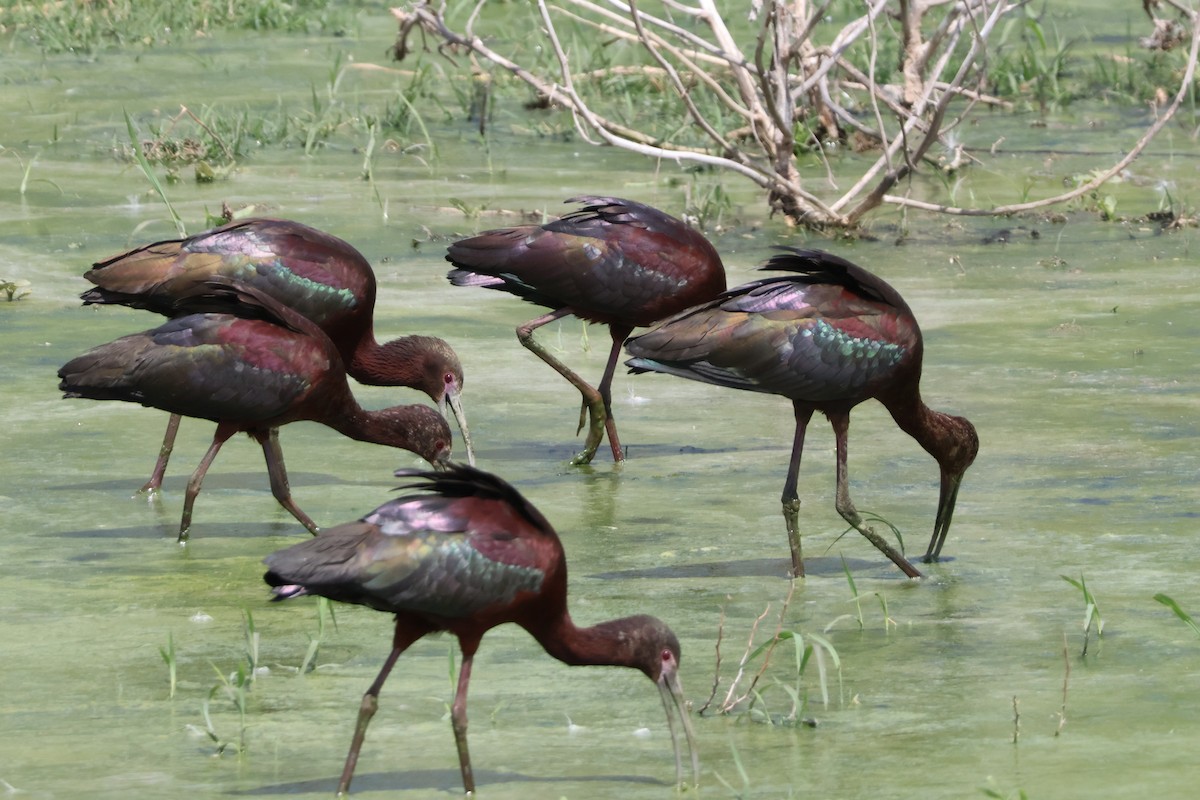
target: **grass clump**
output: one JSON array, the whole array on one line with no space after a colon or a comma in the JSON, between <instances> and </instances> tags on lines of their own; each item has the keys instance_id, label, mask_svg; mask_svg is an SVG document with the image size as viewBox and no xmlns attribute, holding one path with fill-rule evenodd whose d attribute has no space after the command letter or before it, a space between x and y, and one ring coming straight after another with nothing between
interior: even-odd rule
<instances>
[{"instance_id":1,"label":"grass clump","mask_svg":"<svg viewBox=\"0 0 1200 800\"><path fill-rule=\"evenodd\" d=\"M0 292L3 292L7 301L12 302L18 300L32 293L30 286L30 282L26 280L11 280L0 278Z\"/></svg>"},{"instance_id":2,"label":"grass clump","mask_svg":"<svg viewBox=\"0 0 1200 800\"><path fill-rule=\"evenodd\" d=\"M830 704L829 667L836 671L840 687L841 666L839 657L831 642L822 636L783 628L783 622L796 586L793 581L781 606L775 631L768 639L756 645L760 625L770 612L770 604L752 623L746 646L723 697L717 699L722 682L721 670L722 664L721 648L725 619L723 610L717 636L714 678L710 696L696 713L703 714L710 709L719 714L742 714L755 721L773 725L816 725L815 720L801 716L809 704L803 679L806 670L812 663L818 672L816 686L824 708ZM772 712L765 699L766 690L758 687L770 667L779 645L790 642L794 658L792 670L787 680L773 678L774 686L786 695L787 712Z\"/></svg>"},{"instance_id":3,"label":"grass clump","mask_svg":"<svg viewBox=\"0 0 1200 800\"><path fill-rule=\"evenodd\" d=\"M133 0L110 0L100 3L60 0L56 2L21 2L0 6L0 33L11 33L27 40L47 53L70 53L90 55L104 50L162 46L176 41L211 35L221 29L263 30L334 35L345 35L353 20L353 10L333 0L240 0L236 3L225 0L185 0L167 3L146 3Z\"/></svg>"}]
</instances>

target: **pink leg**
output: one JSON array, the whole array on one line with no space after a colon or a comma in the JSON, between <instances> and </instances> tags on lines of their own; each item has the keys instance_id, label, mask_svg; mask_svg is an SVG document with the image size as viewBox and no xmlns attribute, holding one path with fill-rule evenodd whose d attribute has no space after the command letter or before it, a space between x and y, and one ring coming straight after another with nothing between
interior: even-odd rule
<instances>
[{"instance_id":1,"label":"pink leg","mask_svg":"<svg viewBox=\"0 0 1200 800\"><path fill-rule=\"evenodd\" d=\"M139 493L147 494L153 500L160 490L167 466L173 447L181 419L181 415L171 414L169 420L157 460L150 479L139 489Z\"/></svg>"},{"instance_id":2,"label":"pink leg","mask_svg":"<svg viewBox=\"0 0 1200 800\"><path fill-rule=\"evenodd\" d=\"M789 467L781 499L783 514L787 531L792 562L792 577L804 577L805 573L801 552L801 541L798 526L798 514L800 506L797 489L799 469L807 425L813 413L812 409L794 401L795 434Z\"/></svg>"},{"instance_id":3,"label":"pink leg","mask_svg":"<svg viewBox=\"0 0 1200 800\"><path fill-rule=\"evenodd\" d=\"M610 334L612 338L612 346L606 368L599 386L599 392L603 400L606 414L605 419L605 427L615 463L624 461L624 452L621 447L611 406L611 385L624 342L632 332L631 327L610 325Z\"/></svg>"},{"instance_id":4,"label":"pink leg","mask_svg":"<svg viewBox=\"0 0 1200 800\"><path fill-rule=\"evenodd\" d=\"M236 429L219 424L210 447L190 478L186 490L178 541L181 545L187 541L189 533L195 499L200 491L204 477L224 442L235 433Z\"/></svg>"},{"instance_id":5,"label":"pink leg","mask_svg":"<svg viewBox=\"0 0 1200 800\"><path fill-rule=\"evenodd\" d=\"M475 793L475 783L467 744L467 728L468 724L466 711L467 693L474 653L474 647L468 652L464 645L463 659L460 669L455 699L452 708L452 725L459 756L465 794Z\"/></svg>"},{"instance_id":6,"label":"pink leg","mask_svg":"<svg viewBox=\"0 0 1200 800\"><path fill-rule=\"evenodd\" d=\"M533 337L533 332L538 328L571 313L570 308L563 308L540 317L523 324L516 329L517 336L522 345L531 351L565 378L580 391L590 419L589 432L585 441L585 449L571 460L573 464L578 465L590 463L604 434L607 416L605 408L605 401L600 392L585 381L563 363L542 347ZM581 413L581 429L583 420Z\"/></svg>"},{"instance_id":7,"label":"pink leg","mask_svg":"<svg viewBox=\"0 0 1200 800\"><path fill-rule=\"evenodd\" d=\"M347 794L364 740L367 727L378 708L378 697L385 682L400 655L426 631L414 632L403 628L398 624L394 635L393 648L377 677L363 696L351 744L337 790L337 796L342 797Z\"/></svg>"},{"instance_id":8,"label":"pink leg","mask_svg":"<svg viewBox=\"0 0 1200 800\"><path fill-rule=\"evenodd\" d=\"M919 578L923 575L900 553L870 527L865 524L852 502L848 492L847 447L849 415L845 413L826 413L835 431L837 458L837 473L836 507L840 515L852 526L870 541L910 578Z\"/></svg>"},{"instance_id":9,"label":"pink leg","mask_svg":"<svg viewBox=\"0 0 1200 800\"><path fill-rule=\"evenodd\" d=\"M266 461L272 493L276 500L315 536L320 532L315 522L298 507L293 500L280 446L278 428L271 428L268 435L264 436L256 431L254 435L262 447Z\"/></svg>"}]
</instances>

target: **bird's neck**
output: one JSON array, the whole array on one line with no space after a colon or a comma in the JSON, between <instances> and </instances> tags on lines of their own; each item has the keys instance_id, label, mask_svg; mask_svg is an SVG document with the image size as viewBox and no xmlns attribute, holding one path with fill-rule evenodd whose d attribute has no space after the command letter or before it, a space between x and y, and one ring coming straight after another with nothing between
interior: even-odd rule
<instances>
[{"instance_id":1,"label":"bird's neck","mask_svg":"<svg viewBox=\"0 0 1200 800\"><path fill-rule=\"evenodd\" d=\"M637 651L640 640L630 632L635 628L630 623L640 618L625 618L606 621L590 627L577 627L568 614L564 614L544 629L529 629L531 633L551 656L570 666L590 665L638 667Z\"/></svg>"},{"instance_id":2,"label":"bird's neck","mask_svg":"<svg viewBox=\"0 0 1200 800\"><path fill-rule=\"evenodd\" d=\"M362 408L354 397L352 393L347 386L345 392L341 398L329 405L329 411L321 416L319 421L335 430L343 435L358 441L371 441L371 430L376 423L375 414Z\"/></svg>"},{"instance_id":3,"label":"bird's neck","mask_svg":"<svg viewBox=\"0 0 1200 800\"><path fill-rule=\"evenodd\" d=\"M368 330L362 335L349 359L348 371L351 376L365 384L379 386L404 386L417 387L424 376L424 361L421 357L421 343L428 337L408 336L392 340L382 345L376 340L372 331Z\"/></svg>"},{"instance_id":4,"label":"bird's neck","mask_svg":"<svg viewBox=\"0 0 1200 800\"><path fill-rule=\"evenodd\" d=\"M921 398L919 392L914 391L905 395L902 401L886 403L888 408L899 428L914 438L924 450L941 463L953 458L959 446L965 439L960 430L960 418L930 409Z\"/></svg>"}]
</instances>

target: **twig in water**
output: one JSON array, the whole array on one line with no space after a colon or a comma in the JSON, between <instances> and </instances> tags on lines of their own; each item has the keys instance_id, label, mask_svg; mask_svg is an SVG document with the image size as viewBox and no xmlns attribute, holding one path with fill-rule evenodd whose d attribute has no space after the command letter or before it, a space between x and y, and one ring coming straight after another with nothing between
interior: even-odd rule
<instances>
[{"instance_id":1,"label":"twig in water","mask_svg":"<svg viewBox=\"0 0 1200 800\"><path fill-rule=\"evenodd\" d=\"M1059 736L1064 728L1066 723L1066 715L1069 680L1071 671L1071 667L1067 643L1066 633L1064 631L1063 638L1063 657L1065 667L1062 694L1062 704L1058 714L1059 720L1057 728L1054 735Z\"/></svg>"},{"instance_id":2,"label":"twig in water","mask_svg":"<svg viewBox=\"0 0 1200 800\"><path fill-rule=\"evenodd\" d=\"M715 648L715 658L714 675L712 687L709 697L697 713L702 714L709 708L715 696L720 684L721 650L721 645L723 638L723 630L725 619L725 607L722 605L718 627Z\"/></svg>"},{"instance_id":3,"label":"twig in water","mask_svg":"<svg viewBox=\"0 0 1200 800\"><path fill-rule=\"evenodd\" d=\"M1020 715L1017 695L1012 696L1013 720L1013 735L1012 740L1014 744L1018 743L1020 731Z\"/></svg>"}]
</instances>

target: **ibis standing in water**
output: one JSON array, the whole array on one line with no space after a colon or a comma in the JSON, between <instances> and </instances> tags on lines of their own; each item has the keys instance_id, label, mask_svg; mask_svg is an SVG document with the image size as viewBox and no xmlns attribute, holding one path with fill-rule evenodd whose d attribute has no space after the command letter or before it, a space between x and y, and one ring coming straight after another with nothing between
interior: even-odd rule
<instances>
[{"instance_id":1,"label":"ibis standing in water","mask_svg":"<svg viewBox=\"0 0 1200 800\"><path fill-rule=\"evenodd\" d=\"M81 295L85 304L119 304L172 316L190 312L186 298L198 295L197 289L214 276L221 276L258 289L316 323L334 343L350 376L367 385L410 387L425 392L444 413L448 404L458 423L469 463L475 462L461 396L464 370L456 353L443 339L415 334L379 344L374 336L373 317L377 286L371 265L354 247L339 238L297 222L279 219L255 218L235 221L195 236L149 244L96 263L84 276L96 287ZM154 493L160 488L178 427L179 415L172 415L153 474L141 491Z\"/></svg>"},{"instance_id":2,"label":"ibis standing in water","mask_svg":"<svg viewBox=\"0 0 1200 800\"><path fill-rule=\"evenodd\" d=\"M942 479L933 535L923 560L936 561L945 542L963 475L978 454L977 430L965 419L929 409L919 394L924 342L916 320L902 297L883 280L849 261L821 251L779 248L785 252L772 258L762 269L790 272L737 286L712 301L687 310L626 343L631 371L666 373L721 386L780 395L792 401L795 419L795 435L782 500L794 575L804 575L799 536L797 479L806 428L814 411L825 413L834 430L836 441L836 507L841 517L865 536L911 578L922 574L862 520L849 495L847 475L847 435L851 408L874 397L886 407L899 427L915 439L937 461Z\"/></svg>"},{"instance_id":3,"label":"ibis standing in water","mask_svg":"<svg viewBox=\"0 0 1200 800\"><path fill-rule=\"evenodd\" d=\"M584 628L576 627L567 609L567 566L561 542L549 522L516 489L494 475L467 466L453 465L443 472L399 471L396 476L412 480L401 489L424 489L423 493L397 497L356 522L327 529L317 537L267 556L265 577L277 600L311 594L365 606L396 615L392 651L362 700L355 729L338 788L339 797L348 791L368 725L377 709L379 693L400 655L418 639L441 630L456 635L463 654L451 716L465 792L474 793L475 782L467 744L467 694L474 656L486 631L510 621L526 629L550 655L569 665L606 665L636 668L656 684L661 694L675 751L677 781L683 781L683 764L675 717L682 726L691 755L693 780L698 779L698 758L678 676L680 645L674 633L658 618L643 615L612 620Z\"/></svg>"},{"instance_id":4,"label":"ibis standing in water","mask_svg":"<svg viewBox=\"0 0 1200 800\"><path fill-rule=\"evenodd\" d=\"M704 236L678 219L640 203L611 197L583 196L565 202L583 204L583 208L544 225L530 225L487 231L450 245L446 258L457 268L447 274L454 286L476 286L503 291L552 310L516 328L519 341L576 387L583 397L579 429L590 419L584 450L573 459L573 464L589 464L606 432L615 462L624 458L611 408L611 385L622 344L635 327L645 326L717 295L726 288L724 267L717 252ZM532 338L535 329L567 315L608 326L613 345L598 389L589 384Z\"/></svg>"},{"instance_id":5,"label":"ibis standing in water","mask_svg":"<svg viewBox=\"0 0 1200 800\"><path fill-rule=\"evenodd\" d=\"M365 411L352 396L342 361L333 343L312 321L255 289L236 288L240 302L253 304L266 319L253 319L218 313L198 313L174 318L157 328L124 337L92 349L63 366L58 372L63 396L135 402L183 416L203 418L218 423L212 443L187 484L178 541L188 538L194 504L206 472L224 443L237 432L246 432L260 443L265 456L272 492L277 501L315 535L318 526L292 500L278 437L278 427L301 419L322 423L352 438L410 450L437 466L449 459L452 435L444 418L431 408L420 404ZM214 291L226 291L232 282L210 278Z\"/></svg>"}]
</instances>

